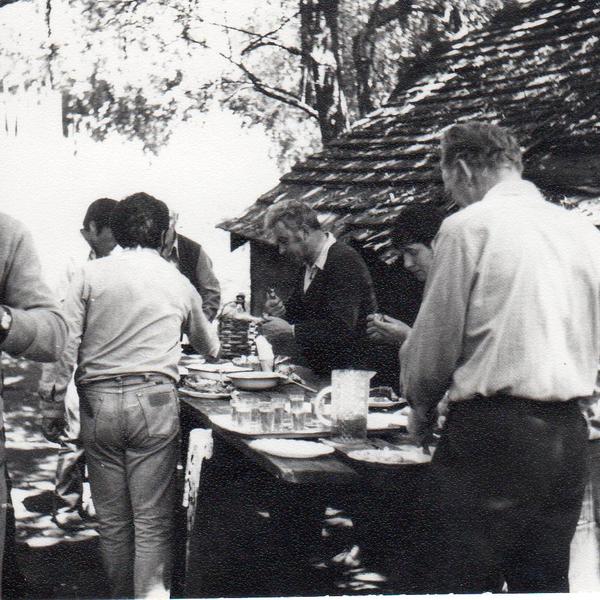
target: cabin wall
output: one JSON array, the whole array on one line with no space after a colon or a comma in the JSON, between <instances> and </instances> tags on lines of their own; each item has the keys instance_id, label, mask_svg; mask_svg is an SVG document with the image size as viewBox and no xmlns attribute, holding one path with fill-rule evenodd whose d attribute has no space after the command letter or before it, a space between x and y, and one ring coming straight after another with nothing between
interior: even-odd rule
<instances>
[{"instance_id":1,"label":"cabin wall","mask_svg":"<svg viewBox=\"0 0 600 600\"><path fill-rule=\"evenodd\" d=\"M297 275L301 265L279 255L277 247L257 241L250 241L250 248L251 308L252 315L262 315L267 290L272 287L283 301L287 299L291 293Z\"/></svg>"}]
</instances>

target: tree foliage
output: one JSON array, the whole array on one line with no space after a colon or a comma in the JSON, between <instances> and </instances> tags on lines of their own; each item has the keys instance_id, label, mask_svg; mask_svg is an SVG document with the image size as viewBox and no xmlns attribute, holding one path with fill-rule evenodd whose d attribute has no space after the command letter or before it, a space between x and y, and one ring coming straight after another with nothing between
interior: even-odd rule
<instances>
[{"instance_id":1,"label":"tree foliage","mask_svg":"<svg viewBox=\"0 0 600 600\"><path fill-rule=\"evenodd\" d=\"M484 23L510 0L37 0L46 25L35 52L19 58L17 49L5 46L0 51L0 81L4 81L2 62L24 60L30 67L29 79L47 82L64 93L68 127L86 128L100 140L111 130L143 140L147 148L155 150L167 140L172 123L198 116L217 103L241 115L248 125L259 124L276 140L282 167L343 132L354 121L382 104L398 84L411 84L412 75L433 59L441 43Z\"/></svg>"}]
</instances>

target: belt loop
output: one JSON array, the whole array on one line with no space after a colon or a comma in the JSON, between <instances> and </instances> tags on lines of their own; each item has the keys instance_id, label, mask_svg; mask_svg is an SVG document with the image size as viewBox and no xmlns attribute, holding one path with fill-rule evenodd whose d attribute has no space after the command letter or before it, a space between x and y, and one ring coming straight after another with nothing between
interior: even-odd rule
<instances>
[{"instance_id":1,"label":"belt loop","mask_svg":"<svg viewBox=\"0 0 600 600\"><path fill-rule=\"evenodd\" d=\"M146 382L150 381L150 375L148 373L144 373L143 377Z\"/></svg>"},{"instance_id":2,"label":"belt loop","mask_svg":"<svg viewBox=\"0 0 600 600\"><path fill-rule=\"evenodd\" d=\"M123 377L119 375L120 376L115 377L115 379L118 383L122 383Z\"/></svg>"}]
</instances>

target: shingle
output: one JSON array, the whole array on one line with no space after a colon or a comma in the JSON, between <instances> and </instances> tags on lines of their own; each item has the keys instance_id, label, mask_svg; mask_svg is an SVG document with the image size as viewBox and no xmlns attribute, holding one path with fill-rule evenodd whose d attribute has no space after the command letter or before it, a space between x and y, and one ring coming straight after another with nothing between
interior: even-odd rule
<instances>
[{"instance_id":1,"label":"shingle","mask_svg":"<svg viewBox=\"0 0 600 600\"><path fill-rule=\"evenodd\" d=\"M393 260L395 255L389 244L390 224L406 204L429 201L441 192L437 155L439 131L452 123L475 118L497 120L513 128L524 147L527 174L544 182L543 160L553 153L560 153L571 147L592 151L600 146L600 88L597 75L600 71L600 4L594 0L536 0L518 10L504 11L486 28L454 41L414 85L394 91L388 103L354 124L350 131L298 164L282 177L279 185L263 195L239 217L222 223L218 226L249 239L263 239L262 224L265 211L270 204L292 198L299 199L314 207L335 231L352 237L387 261ZM596 217L600 212L600 185L586 181L571 193L573 206L581 205L581 212ZM565 192L554 184L546 190L552 200L564 202Z\"/></svg>"}]
</instances>

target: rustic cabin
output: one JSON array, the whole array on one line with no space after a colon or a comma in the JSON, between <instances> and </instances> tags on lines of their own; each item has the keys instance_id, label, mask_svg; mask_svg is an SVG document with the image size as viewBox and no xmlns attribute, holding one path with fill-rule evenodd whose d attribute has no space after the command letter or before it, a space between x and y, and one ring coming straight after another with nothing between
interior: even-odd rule
<instances>
[{"instance_id":1,"label":"rustic cabin","mask_svg":"<svg viewBox=\"0 0 600 600\"><path fill-rule=\"evenodd\" d=\"M499 14L486 28L449 43L426 67L407 77L385 105L357 123L347 133L298 164L282 177L278 186L263 195L241 215L218 225L231 233L231 250L247 242L251 243L251 286L253 311L260 312L267 288L274 286L284 298L296 266L278 256L275 247L269 244L262 227L264 213L271 204L292 198L302 200L319 212L323 226L360 250L373 273L381 310L411 322L420 301L420 286L397 265L389 236L394 219L408 204L443 200L437 152L439 132L454 122L476 119L498 122L511 127L518 136L524 150L525 176L540 186L549 199L585 213L600 226L600 4L595 0L537 0Z\"/></svg>"}]
</instances>

